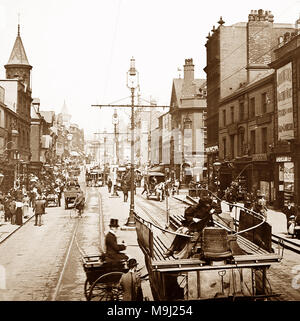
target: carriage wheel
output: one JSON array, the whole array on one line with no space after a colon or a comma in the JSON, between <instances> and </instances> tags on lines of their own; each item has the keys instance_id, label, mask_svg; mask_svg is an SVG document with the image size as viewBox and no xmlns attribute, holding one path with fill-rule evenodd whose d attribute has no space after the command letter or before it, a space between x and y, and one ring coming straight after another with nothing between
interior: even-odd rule
<instances>
[{"instance_id":1,"label":"carriage wheel","mask_svg":"<svg viewBox=\"0 0 300 321\"><path fill-rule=\"evenodd\" d=\"M89 282L88 283L88 279L87 278L84 284L84 294L87 300L88 300L90 290L91 286Z\"/></svg>"},{"instance_id":2,"label":"carriage wheel","mask_svg":"<svg viewBox=\"0 0 300 321\"><path fill-rule=\"evenodd\" d=\"M103 275L96 280L92 285L90 289L87 301L122 301L123 299L123 292L118 286L121 277L123 273L121 272L112 272Z\"/></svg>"}]
</instances>

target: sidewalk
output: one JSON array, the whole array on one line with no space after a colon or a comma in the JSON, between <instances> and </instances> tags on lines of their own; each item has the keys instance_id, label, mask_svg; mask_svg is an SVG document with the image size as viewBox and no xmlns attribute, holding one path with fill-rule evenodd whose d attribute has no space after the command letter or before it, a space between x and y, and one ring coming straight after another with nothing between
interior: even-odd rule
<instances>
[{"instance_id":1,"label":"sidewalk","mask_svg":"<svg viewBox=\"0 0 300 321\"><path fill-rule=\"evenodd\" d=\"M0 225L0 244L4 241L15 232L20 228L23 226L17 225L13 225L9 222L1 222ZM29 214L28 218L24 219L23 217L23 225L27 223L34 215L34 214L31 207L29 207L29 211L28 214Z\"/></svg>"}]
</instances>

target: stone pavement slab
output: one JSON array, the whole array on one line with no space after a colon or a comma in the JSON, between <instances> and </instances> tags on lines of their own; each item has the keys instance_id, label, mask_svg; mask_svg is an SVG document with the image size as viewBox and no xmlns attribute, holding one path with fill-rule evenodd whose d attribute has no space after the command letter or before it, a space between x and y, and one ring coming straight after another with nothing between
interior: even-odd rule
<instances>
[{"instance_id":1,"label":"stone pavement slab","mask_svg":"<svg viewBox=\"0 0 300 321\"><path fill-rule=\"evenodd\" d=\"M9 222L3 222L1 223L0 224L0 243L1 243L6 240L6 239L20 228L23 226L17 225L13 225ZM28 214L29 214L28 218L23 218L23 225L31 219L34 215L32 208L29 208L29 210Z\"/></svg>"}]
</instances>

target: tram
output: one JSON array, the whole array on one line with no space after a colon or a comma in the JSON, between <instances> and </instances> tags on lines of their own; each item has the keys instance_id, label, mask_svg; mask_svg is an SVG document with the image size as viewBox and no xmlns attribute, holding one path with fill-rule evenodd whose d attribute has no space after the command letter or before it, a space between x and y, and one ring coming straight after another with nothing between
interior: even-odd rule
<instances>
[{"instance_id":1,"label":"tram","mask_svg":"<svg viewBox=\"0 0 300 321\"><path fill-rule=\"evenodd\" d=\"M138 243L144 254L146 267L149 274L149 280L154 300L159 301L206 300L266 300L279 295L273 292L267 277L267 272L271 265L281 262L284 247L278 247L276 254L271 244L271 226L266 222L263 216L255 212L242 208L243 213L240 217L239 227L233 229L230 224L226 224L224 220L219 214L213 215L213 225L203 229L201 233L185 233L167 230L147 221L135 214ZM167 257L163 254L176 235L187 239L186 246L180 252ZM175 219L180 223L180 216Z\"/></svg>"}]
</instances>

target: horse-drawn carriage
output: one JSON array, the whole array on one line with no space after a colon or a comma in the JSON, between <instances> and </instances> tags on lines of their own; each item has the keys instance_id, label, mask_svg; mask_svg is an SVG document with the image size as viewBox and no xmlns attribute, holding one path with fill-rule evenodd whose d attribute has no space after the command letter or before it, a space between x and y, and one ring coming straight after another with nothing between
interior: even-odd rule
<instances>
[{"instance_id":1,"label":"horse-drawn carriage","mask_svg":"<svg viewBox=\"0 0 300 321\"><path fill-rule=\"evenodd\" d=\"M160 193L163 193L159 186L160 184L165 182L165 177L164 173L158 172L150 172L143 178L146 180L147 192L146 190L147 199L149 199L154 196L156 200L160 200Z\"/></svg>"},{"instance_id":2,"label":"horse-drawn carriage","mask_svg":"<svg viewBox=\"0 0 300 321\"><path fill-rule=\"evenodd\" d=\"M84 293L87 301L123 301L123 291L119 286L119 282L122 274L128 272L128 265L126 260L111 262L105 261L104 255L92 255L90 256L84 256L82 260L84 270L86 274L86 280L84 286Z\"/></svg>"},{"instance_id":3,"label":"horse-drawn carriage","mask_svg":"<svg viewBox=\"0 0 300 321\"><path fill-rule=\"evenodd\" d=\"M135 214L138 243L145 256L145 264L149 274L149 279L153 297L155 301L208 300L254 300L265 299L279 295L273 293L267 277L267 271L271 264L280 262L282 255L279 247L276 254L270 245L271 230L264 218L250 210L246 215L252 218L241 223L238 231L230 228L219 219L218 215L213 215L213 226L205 227L200 233L183 233L183 231L168 230L147 221ZM183 249L167 257L165 253L175 237L182 237L186 244ZM176 218L180 226L180 217Z\"/></svg>"},{"instance_id":4,"label":"horse-drawn carriage","mask_svg":"<svg viewBox=\"0 0 300 321\"><path fill-rule=\"evenodd\" d=\"M102 171L98 169L94 169L86 173L86 182L87 186L94 187L102 187L104 184L104 176Z\"/></svg>"}]
</instances>

